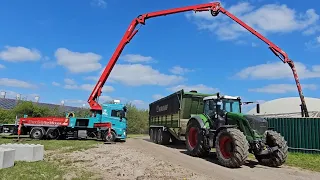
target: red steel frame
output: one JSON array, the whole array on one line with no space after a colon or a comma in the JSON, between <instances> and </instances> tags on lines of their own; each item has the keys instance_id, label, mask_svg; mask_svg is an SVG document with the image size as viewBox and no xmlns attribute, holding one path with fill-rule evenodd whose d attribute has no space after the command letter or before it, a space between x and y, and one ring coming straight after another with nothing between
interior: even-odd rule
<instances>
[{"instance_id":1,"label":"red steel frame","mask_svg":"<svg viewBox=\"0 0 320 180\"><path fill-rule=\"evenodd\" d=\"M269 49L284 63L288 63L288 64L292 70L301 101L301 104L303 111L305 117L309 117L307 108L302 90L294 63L283 50L267 39L262 35L245 23L232 14L222 7L219 2L213 2L209 3L189 6L164 10L148 13L141 15L134 19L132 21L112 56L110 60L99 79L92 92L88 99L88 102L92 110L102 110L101 105L96 101L102 92L102 88L110 74L113 68L125 46L126 46L138 31L135 27L139 24L145 25L145 20L155 17L162 16L184 12L189 11L201 12L202 11L210 11L213 16L217 16L219 12L220 12L226 15L234 21L246 29L269 46Z\"/></svg>"}]
</instances>

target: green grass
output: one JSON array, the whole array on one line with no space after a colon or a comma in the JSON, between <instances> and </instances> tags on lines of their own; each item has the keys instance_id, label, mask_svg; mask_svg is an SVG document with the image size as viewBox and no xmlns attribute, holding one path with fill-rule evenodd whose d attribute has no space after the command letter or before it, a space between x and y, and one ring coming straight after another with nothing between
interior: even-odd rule
<instances>
[{"instance_id":1,"label":"green grass","mask_svg":"<svg viewBox=\"0 0 320 180\"><path fill-rule=\"evenodd\" d=\"M315 171L320 172L320 154L313 154L295 153L289 153L286 165L296 167L301 167L299 168Z\"/></svg>"},{"instance_id":2,"label":"green grass","mask_svg":"<svg viewBox=\"0 0 320 180\"><path fill-rule=\"evenodd\" d=\"M35 144L39 144L44 145L45 150L59 150L62 152L70 152L84 150L95 147L97 145L100 143L102 143L101 141L91 140L31 140L26 138L20 139L21 140L17 142L16 139L8 138L0 138L0 144L7 143L22 143Z\"/></svg>"},{"instance_id":3,"label":"green grass","mask_svg":"<svg viewBox=\"0 0 320 180\"><path fill-rule=\"evenodd\" d=\"M66 160L62 158L51 156L54 154L58 154L67 153L75 151L80 151L92 148L99 144L103 143L102 141L90 140L31 140L27 138L23 138L18 142L16 140L16 138L8 137L0 137L0 144L9 143L18 143L38 144L42 144L47 152L50 151L50 153L46 154L44 161L30 162L16 161L14 167L3 169L0 170L0 180L31 179L49 179L62 180L67 175L71 172L75 172L70 175L71 179L76 180L83 180L90 179L92 174L82 169L76 169L72 166L73 160Z\"/></svg>"},{"instance_id":4,"label":"green grass","mask_svg":"<svg viewBox=\"0 0 320 180\"><path fill-rule=\"evenodd\" d=\"M70 159L65 159L60 156L52 156L53 154L66 153L77 151L81 151L95 147L99 144L103 143L102 141L92 140L31 140L28 138L23 137L17 142L16 136L0 136L0 144L11 143L21 143L36 144L40 144L44 145L44 149L51 152L46 155L44 161L32 162L25 162L19 161L15 162L15 166L10 168L0 169L0 180L13 180L26 179L30 180L35 179L51 179L60 180L64 179L67 174L73 180L85 180L94 178L92 173L85 171L85 169L77 169L71 165L76 162L76 160ZM131 138L145 136L144 134L129 134L127 138Z\"/></svg>"},{"instance_id":5,"label":"green grass","mask_svg":"<svg viewBox=\"0 0 320 180\"><path fill-rule=\"evenodd\" d=\"M129 134L128 133L127 138L134 138L138 137L149 136L148 134Z\"/></svg>"},{"instance_id":6,"label":"green grass","mask_svg":"<svg viewBox=\"0 0 320 180\"><path fill-rule=\"evenodd\" d=\"M300 168L313 171L320 172L320 154L313 154L295 153L289 152L287 160L285 164L286 165L288 166ZM255 160L255 159L254 155L250 154L249 155L248 159L251 160Z\"/></svg>"}]
</instances>

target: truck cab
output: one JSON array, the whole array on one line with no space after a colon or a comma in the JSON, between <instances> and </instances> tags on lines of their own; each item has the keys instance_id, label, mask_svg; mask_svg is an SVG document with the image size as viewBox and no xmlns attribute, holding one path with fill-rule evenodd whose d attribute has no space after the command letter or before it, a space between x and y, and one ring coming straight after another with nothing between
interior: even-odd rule
<instances>
[{"instance_id":1,"label":"truck cab","mask_svg":"<svg viewBox=\"0 0 320 180\"><path fill-rule=\"evenodd\" d=\"M127 120L126 115L127 109L124 104L120 104L120 100L115 100L111 103L102 104L102 111L91 111L90 117L77 117L73 114L69 119L69 123L68 127L71 131L74 137L82 138L91 137L95 137L97 136L103 139L105 138L105 135L101 134L101 128L106 128L107 124L111 124L111 135L109 141L114 141L118 140L125 141L127 136Z\"/></svg>"},{"instance_id":2,"label":"truck cab","mask_svg":"<svg viewBox=\"0 0 320 180\"><path fill-rule=\"evenodd\" d=\"M121 104L116 102L117 103L111 104L102 104L102 112L101 123L110 122L111 122L112 126L112 130L113 130L116 136L116 139L123 140L125 140L127 135L127 123L126 112L127 110L125 105Z\"/></svg>"}]
</instances>

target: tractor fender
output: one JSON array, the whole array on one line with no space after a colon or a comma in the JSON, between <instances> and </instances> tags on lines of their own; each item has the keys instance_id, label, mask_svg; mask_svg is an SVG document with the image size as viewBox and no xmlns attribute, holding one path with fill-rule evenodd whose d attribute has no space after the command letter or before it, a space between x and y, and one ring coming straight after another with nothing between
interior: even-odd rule
<instances>
[{"instance_id":1,"label":"tractor fender","mask_svg":"<svg viewBox=\"0 0 320 180\"><path fill-rule=\"evenodd\" d=\"M187 127L192 120L196 120L200 125L201 128L205 128L205 123L204 123L202 118L199 116L192 116L189 120L187 124Z\"/></svg>"}]
</instances>

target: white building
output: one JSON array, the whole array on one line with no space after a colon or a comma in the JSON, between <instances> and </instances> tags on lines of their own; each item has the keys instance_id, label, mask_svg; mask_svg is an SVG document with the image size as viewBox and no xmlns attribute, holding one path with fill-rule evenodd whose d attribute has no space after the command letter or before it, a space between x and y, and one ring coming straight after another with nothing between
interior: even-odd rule
<instances>
[{"instance_id":1,"label":"white building","mask_svg":"<svg viewBox=\"0 0 320 180\"><path fill-rule=\"evenodd\" d=\"M260 105L260 113L258 114L256 112L256 107L250 110L247 114L251 114L263 116L266 117L301 117L301 111L300 107L301 101L299 97L288 97L286 98L281 98L265 102L261 104ZM318 98L305 97L305 99L309 114L309 117L320 117L320 99Z\"/></svg>"}]
</instances>

